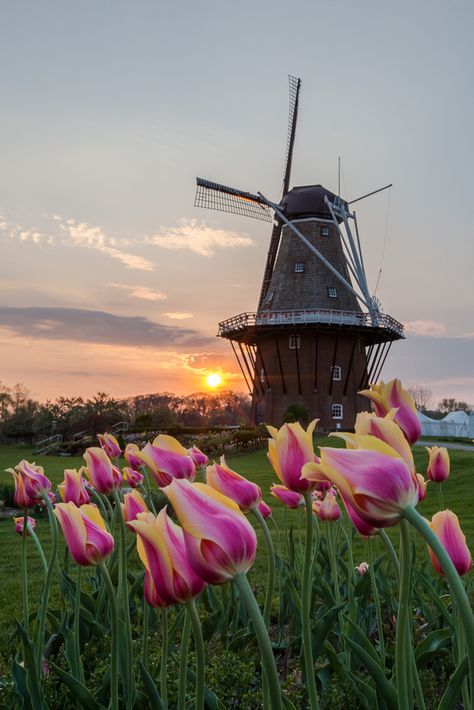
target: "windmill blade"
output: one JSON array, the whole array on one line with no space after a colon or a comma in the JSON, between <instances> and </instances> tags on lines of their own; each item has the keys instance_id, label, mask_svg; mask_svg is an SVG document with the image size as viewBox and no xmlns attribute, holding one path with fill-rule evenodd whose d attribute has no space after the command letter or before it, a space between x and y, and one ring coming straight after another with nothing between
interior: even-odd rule
<instances>
[{"instance_id":1,"label":"windmill blade","mask_svg":"<svg viewBox=\"0 0 474 710\"><path fill-rule=\"evenodd\" d=\"M196 178L197 185L194 206L221 211L257 219L269 222L273 220L272 213L269 207L259 196L200 178Z\"/></svg>"},{"instance_id":2,"label":"windmill blade","mask_svg":"<svg viewBox=\"0 0 474 710\"><path fill-rule=\"evenodd\" d=\"M289 74L289 111L288 128L287 143L283 184L283 195L287 194L289 187L291 174L292 162L297 120L298 113L299 95L301 83L301 79L293 76Z\"/></svg>"}]
</instances>

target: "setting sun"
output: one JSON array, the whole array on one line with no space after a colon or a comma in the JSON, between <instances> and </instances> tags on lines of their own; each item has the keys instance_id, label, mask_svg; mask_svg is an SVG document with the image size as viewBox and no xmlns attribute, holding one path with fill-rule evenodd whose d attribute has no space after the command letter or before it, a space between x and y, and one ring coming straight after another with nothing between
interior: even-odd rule
<instances>
[{"instance_id":1,"label":"setting sun","mask_svg":"<svg viewBox=\"0 0 474 710\"><path fill-rule=\"evenodd\" d=\"M222 378L220 374L216 373L211 373L207 378L207 385L212 388L214 388L218 386L222 383Z\"/></svg>"}]
</instances>

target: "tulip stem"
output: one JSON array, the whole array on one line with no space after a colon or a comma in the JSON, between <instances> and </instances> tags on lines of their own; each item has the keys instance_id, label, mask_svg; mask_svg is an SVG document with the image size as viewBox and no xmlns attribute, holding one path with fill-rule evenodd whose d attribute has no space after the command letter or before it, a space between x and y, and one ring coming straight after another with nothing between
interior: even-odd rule
<instances>
[{"instance_id":1,"label":"tulip stem","mask_svg":"<svg viewBox=\"0 0 474 710\"><path fill-rule=\"evenodd\" d=\"M143 601L143 617L142 640L142 662L145 667L147 666L148 654L148 643L149 623L150 607L144 598Z\"/></svg>"},{"instance_id":2,"label":"tulip stem","mask_svg":"<svg viewBox=\"0 0 474 710\"><path fill-rule=\"evenodd\" d=\"M29 621L29 610L28 587L27 568L26 549L26 541L28 529L27 530L28 522L28 511L26 507L24 510L24 515L22 537L21 553L22 575L22 582L23 606L24 626L26 633L28 633Z\"/></svg>"},{"instance_id":3,"label":"tulip stem","mask_svg":"<svg viewBox=\"0 0 474 710\"><path fill-rule=\"evenodd\" d=\"M379 532L379 535L382 540L383 541L389 555L394 569L397 584L399 584L400 574L400 567L398 558L396 552L392 543L390 539L385 530L381 529Z\"/></svg>"},{"instance_id":4,"label":"tulip stem","mask_svg":"<svg viewBox=\"0 0 474 710\"><path fill-rule=\"evenodd\" d=\"M166 707L168 698L167 687L167 672L168 650L168 619L167 608L163 607L161 611L162 621L162 635L161 639L162 647L160 671L160 691L163 702Z\"/></svg>"},{"instance_id":5,"label":"tulip stem","mask_svg":"<svg viewBox=\"0 0 474 710\"><path fill-rule=\"evenodd\" d=\"M267 549L268 557L268 573L267 586L264 606L263 617L265 625L268 627L269 622L274 589L275 575L275 556L273 544L269 529L263 517L257 507L252 508L252 512L259 523L262 530Z\"/></svg>"},{"instance_id":6,"label":"tulip stem","mask_svg":"<svg viewBox=\"0 0 474 710\"><path fill-rule=\"evenodd\" d=\"M185 616L182 634L181 645L181 649L179 669L178 705L177 710L185 710L186 702L187 672L187 664L189 641L191 623L189 614L186 614Z\"/></svg>"},{"instance_id":7,"label":"tulip stem","mask_svg":"<svg viewBox=\"0 0 474 710\"><path fill-rule=\"evenodd\" d=\"M188 612L193 632L194 642L196 657L196 685L195 706L196 710L204 710L205 674L205 657L204 644L201 624L194 599L192 599L185 604Z\"/></svg>"},{"instance_id":8,"label":"tulip stem","mask_svg":"<svg viewBox=\"0 0 474 710\"><path fill-rule=\"evenodd\" d=\"M368 547L369 570L369 574L371 582L375 606L378 632L380 652L380 657L382 669L385 673L385 649L383 624L380 599L375 574L373 547L373 538L369 537L367 541Z\"/></svg>"},{"instance_id":9,"label":"tulip stem","mask_svg":"<svg viewBox=\"0 0 474 710\"><path fill-rule=\"evenodd\" d=\"M401 569L399 601L396 631L396 647L395 656L396 682L399 704L401 708L407 709L413 707L412 686L411 680L412 674L412 669L408 667L408 661L411 657L410 635L409 631L410 597L411 555L411 544L408 523L401 519L400 526L401 554Z\"/></svg>"},{"instance_id":10,"label":"tulip stem","mask_svg":"<svg viewBox=\"0 0 474 710\"><path fill-rule=\"evenodd\" d=\"M474 699L474 616L463 584L449 555L436 535L422 516L413 507L408 507L401 512L404 517L423 537L437 558L443 570L451 590L452 595L457 606L466 638L466 647L470 673L470 699Z\"/></svg>"},{"instance_id":11,"label":"tulip stem","mask_svg":"<svg viewBox=\"0 0 474 710\"><path fill-rule=\"evenodd\" d=\"M47 506L52 538L52 542L51 553L45 581L41 594L41 600L38 615L38 630L36 654L37 656L37 668L41 669L47 610L48 605L51 582L57 554L58 538L58 527L56 518L52 504L47 495L48 494L44 494L43 499Z\"/></svg>"},{"instance_id":12,"label":"tulip stem","mask_svg":"<svg viewBox=\"0 0 474 710\"><path fill-rule=\"evenodd\" d=\"M76 667L74 670L76 677L82 682L84 681L83 666L82 668L80 645L80 612L82 568L79 564L78 566L76 584L76 592L74 608L74 625L76 653Z\"/></svg>"},{"instance_id":13,"label":"tulip stem","mask_svg":"<svg viewBox=\"0 0 474 710\"><path fill-rule=\"evenodd\" d=\"M34 542L42 564L46 576L48 569L48 565L44 553L42 546L34 530L31 529L29 532Z\"/></svg>"},{"instance_id":14,"label":"tulip stem","mask_svg":"<svg viewBox=\"0 0 474 710\"><path fill-rule=\"evenodd\" d=\"M445 506L444 505L444 500L442 486L442 482L437 483L438 491L438 496L440 508L440 510L444 510Z\"/></svg>"},{"instance_id":15,"label":"tulip stem","mask_svg":"<svg viewBox=\"0 0 474 710\"><path fill-rule=\"evenodd\" d=\"M268 684L268 688L271 704L271 710L282 710L282 703L280 685L274 656L268 632L258 605L247 578L244 574L238 574L233 580L239 591L242 600L253 625L261 653L263 670L262 687L264 687L265 677Z\"/></svg>"},{"instance_id":16,"label":"tulip stem","mask_svg":"<svg viewBox=\"0 0 474 710\"><path fill-rule=\"evenodd\" d=\"M107 568L104 562L101 562L99 566L103 577L109 598L111 622L111 667L110 674L111 696L110 710L118 710L118 618L115 591Z\"/></svg>"},{"instance_id":17,"label":"tulip stem","mask_svg":"<svg viewBox=\"0 0 474 710\"><path fill-rule=\"evenodd\" d=\"M305 551L302 580L302 630L305 677L311 710L316 710L319 706L316 687L312 647L310 614L312 583L311 568L312 541L313 535L313 518L311 493L307 491L304 494L306 509L306 534Z\"/></svg>"}]
</instances>

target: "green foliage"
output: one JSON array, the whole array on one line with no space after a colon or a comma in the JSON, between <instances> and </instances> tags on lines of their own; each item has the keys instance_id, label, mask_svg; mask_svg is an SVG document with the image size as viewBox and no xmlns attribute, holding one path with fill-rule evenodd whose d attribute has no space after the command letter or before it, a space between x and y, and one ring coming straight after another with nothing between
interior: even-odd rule
<instances>
[{"instance_id":1,"label":"green foliage","mask_svg":"<svg viewBox=\"0 0 474 710\"><path fill-rule=\"evenodd\" d=\"M303 404L295 402L290 404L287 408L284 414L282 419L283 423L288 423L299 422L305 425L309 422L309 413L307 408Z\"/></svg>"}]
</instances>

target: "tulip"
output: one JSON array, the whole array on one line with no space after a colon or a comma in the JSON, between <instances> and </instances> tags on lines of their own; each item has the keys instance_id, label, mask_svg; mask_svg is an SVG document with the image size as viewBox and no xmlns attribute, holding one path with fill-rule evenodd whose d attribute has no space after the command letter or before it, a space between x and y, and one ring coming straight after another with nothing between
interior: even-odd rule
<instances>
[{"instance_id":1,"label":"tulip","mask_svg":"<svg viewBox=\"0 0 474 710\"><path fill-rule=\"evenodd\" d=\"M439 539L452 561L455 568L460 576L466 574L470 569L472 565L471 555L466 543L466 538L462 531L458 518L455 513L449 510L445 510L437 513L432 517L432 521L428 524L432 530ZM438 574L444 576L444 572L436 556L428 545L428 550L433 566Z\"/></svg>"},{"instance_id":2,"label":"tulip","mask_svg":"<svg viewBox=\"0 0 474 710\"><path fill-rule=\"evenodd\" d=\"M232 500L205 484L198 483L192 484L188 481L174 479L170 485L165 488L164 492L172 504L184 532L184 538L189 561L195 573L207 582L213 584L225 583L240 574L245 574L251 566L255 558L257 541L255 531L237 505Z\"/></svg>"},{"instance_id":3,"label":"tulip","mask_svg":"<svg viewBox=\"0 0 474 710\"><path fill-rule=\"evenodd\" d=\"M127 462L129 466L135 470L139 470L143 464L142 460L138 457L140 450L137 444L133 443L130 443L126 445L124 452L124 457Z\"/></svg>"},{"instance_id":4,"label":"tulip","mask_svg":"<svg viewBox=\"0 0 474 710\"><path fill-rule=\"evenodd\" d=\"M358 566L354 567L359 574L361 576L365 575L369 568L369 564L366 562L361 562Z\"/></svg>"},{"instance_id":5,"label":"tulip","mask_svg":"<svg viewBox=\"0 0 474 710\"><path fill-rule=\"evenodd\" d=\"M14 497L13 499L16 506L22 508L27 508L32 507L36 504L36 499L31 497L26 490L25 482L23 476L12 469L9 468L5 470L10 473L14 477L15 488Z\"/></svg>"},{"instance_id":6,"label":"tulip","mask_svg":"<svg viewBox=\"0 0 474 710\"><path fill-rule=\"evenodd\" d=\"M124 502L121 505L123 517L129 529L134 529L128 524L137 518L138 514L148 512L148 508L142 496L136 489L130 492L125 494L123 498Z\"/></svg>"},{"instance_id":7,"label":"tulip","mask_svg":"<svg viewBox=\"0 0 474 710\"><path fill-rule=\"evenodd\" d=\"M120 457L122 452L119 444L117 440L113 435L108 433L98 434L97 437L98 437L100 446L111 459L116 459Z\"/></svg>"},{"instance_id":8,"label":"tulip","mask_svg":"<svg viewBox=\"0 0 474 710\"><path fill-rule=\"evenodd\" d=\"M19 535L23 535L24 525L24 516L19 517L14 517L13 519L15 526L15 530ZM27 523L26 534L28 535L34 530L36 526L36 519L30 516L27 516Z\"/></svg>"},{"instance_id":9,"label":"tulip","mask_svg":"<svg viewBox=\"0 0 474 710\"><path fill-rule=\"evenodd\" d=\"M259 486L245 478L229 468L226 464L225 458L223 455L220 460L220 464L214 464L206 468L206 480L207 484L224 495L227 496L237 503L241 510L245 513L256 507L261 500L262 496L262 492Z\"/></svg>"},{"instance_id":10,"label":"tulip","mask_svg":"<svg viewBox=\"0 0 474 710\"><path fill-rule=\"evenodd\" d=\"M272 510L271 508L265 501L261 500L257 506L257 508L260 513L264 519L270 518L272 514Z\"/></svg>"},{"instance_id":11,"label":"tulip","mask_svg":"<svg viewBox=\"0 0 474 710\"><path fill-rule=\"evenodd\" d=\"M298 508L304 505L304 496L300 493L289 489L282 485L273 485L270 489L270 494L279 500L288 508L293 509Z\"/></svg>"},{"instance_id":12,"label":"tulip","mask_svg":"<svg viewBox=\"0 0 474 710\"><path fill-rule=\"evenodd\" d=\"M403 509L416 506L419 499L419 485L415 474L393 448L373 436L362 437L365 449L342 449L321 448L321 463L310 463L304 466L302 475L310 480L314 477L317 481L322 474L335 485L344 501L349 504L363 521L377 528L392 526L400 521Z\"/></svg>"},{"instance_id":13,"label":"tulip","mask_svg":"<svg viewBox=\"0 0 474 710\"><path fill-rule=\"evenodd\" d=\"M313 512L323 521L335 521L339 519L341 512L336 500L336 489L330 488L323 499L315 498L312 505Z\"/></svg>"},{"instance_id":14,"label":"tulip","mask_svg":"<svg viewBox=\"0 0 474 710\"><path fill-rule=\"evenodd\" d=\"M207 466L208 462L208 458L198 447L194 446L187 450L193 461L196 467Z\"/></svg>"},{"instance_id":15,"label":"tulip","mask_svg":"<svg viewBox=\"0 0 474 710\"><path fill-rule=\"evenodd\" d=\"M391 409L386 416L382 417L374 413L364 412L357 414L355 425L355 434L334 433L333 435L345 439L348 448L365 448L362 442L362 436L374 436L387 444L397 451L398 455L403 458L410 469L414 471L414 462L411 448L402 430L395 420L397 409Z\"/></svg>"},{"instance_id":16,"label":"tulip","mask_svg":"<svg viewBox=\"0 0 474 710\"><path fill-rule=\"evenodd\" d=\"M419 493L419 501L421 501L425 499L427 492L427 487L428 481L426 481L424 477L420 474L416 474L417 479L418 483Z\"/></svg>"},{"instance_id":17,"label":"tulip","mask_svg":"<svg viewBox=\"0 0 474 710\"><path fill-rule=\"evenodd\" d=\"M59 494L64 503L72 502L79 507L90 502L90 497L85 487L85 482L81 475L81 472L74 469L65 469L64 474L64 481L58 485Z\"/></svg>"},{"instance_id":18,"label":"tulip","mask_svg":"<svg viewBox=\"0 0 474 710\"><path fill-rule=\"evenodd\" d=\"M185 603L199 594L205 586L205 582L194 572L187 556L183 530L171 521L164 507L156 517L151 514L139 514L137 518L129 523L129 527L137 533L137 549L140 557L150 578L149 583L149 592L154 592L159 600L158 606L169 605L177 603Z\"/></svg>"},{"instance_id":19,"label":"tulip","mask_svg":"<svg viewBox=\"0 0 474 710\"><path fill-rule=\"evenodd\" d=\"M394 419L402 430L409 444L415 443L421 437L421 425L418 419L414 400L408 391L404 390L399 379L394 379L386 384L382 381L376 385L371 385L369 390L364 390L359 393L371 400L377 415L383 417L389 413L391 409L396 408L397 412Z\"/></svg>"},{"instance_id":20,"label":"tulip","mask_svg":"<svg viewBox=\"0 0 474 710\"><path fill-rule=\"evenodd\" d=\"M51 483L44 473L43 467L36 465L25 460L21 460L14 468L5 469L15 477L16 489L18 485L18 504L22 507L29 507L36 502L40 501L51 489ZM17 481L19 475L22 479L23 485ZM25 504L26 500L31 502Z\"/></svg>"},{"instance_id":21,"label":"tulip","mask_svg":"<svg viewBox=\"0 0 474 710\"><path fill-rule=\"evenodd\" d=\"M343 502L345 508L349 518L358 532L365 538L379 533L379 529L369 524L359 516L356 512L344 498L342 498Z\"/></svg>"},{"instance_id":22,"label":"tulip","mask_svg":"<svg viewBox=\"0 0 474 710\"><path fill-rule=\"evenodd\" d=\"M159 487L164 487L169 485L173 479L181 479L194 480L196 470L193 460L185 448L174 438L170 436L161 434L157 437L152 444L148 443L137 455L148 467L151 471Z\"/></svg>"},{"instance_id":23,"label":"tulip","mask_svg":"<svg viewBox=\"0 0 474 710\"><path fill-rule=\"evenodd\" d=\"M289 489L300 493L304 493L314 487L314 483L301 478L301 471L304 464L317 460L313 448L313 432L318 420L313 420L309 425L306 433L299 423L286 423L278 430L271 426L266 426L272 438L268 440L269 446L268 457L281 482Z\"/></svg>"},{"instance_id":24,"label":"tulip","mask_svg":"<svg viewBox=\"0 0 474 710\"><path fill-rule=\"evenodd\" d=\"M448 478L450 470L450 461L448 452L446 448L434 446L432 447L425 447L429 455L429 462L427 472L427 477L432 481L439 483L441 483Z\"/></svg>"},{"instance_id":25,"label":"tulip","mask_svg":"<svg viewBox=\"0 0 474 710\"><path fill-rule=\"evenodd\" d=\"M132 467L124 467L122 471L124 481L132 488L136 488L142 484L144 480L143 474L136 470Z\"/></svg>"},{"instance_id":26,"label":"tulip","mask_svg":"<svg viewBox=\"0 0 474 710\"><path fill-rule=\"evenodd\" d=\"M113 465L105 451L98 447L91 447L85 450L83 457L86 462L86 473L93 487L99 492L104 494L108 494L119 488L123 480L119 469Z\"/></svg>"},{"instance_id":27,"label":"tulip","mask_svg":"<svg viewBox=\"0 0 474 710\"><path fill-rule=\"evenodd\" d=\"M79 508L73 503L60 503L56 505L54 512L60 524L71 555L78 565L98 565L114 550L114 537L109 533L97 507L91 504L84 505Z\"/></svg>"}]
</instances>

